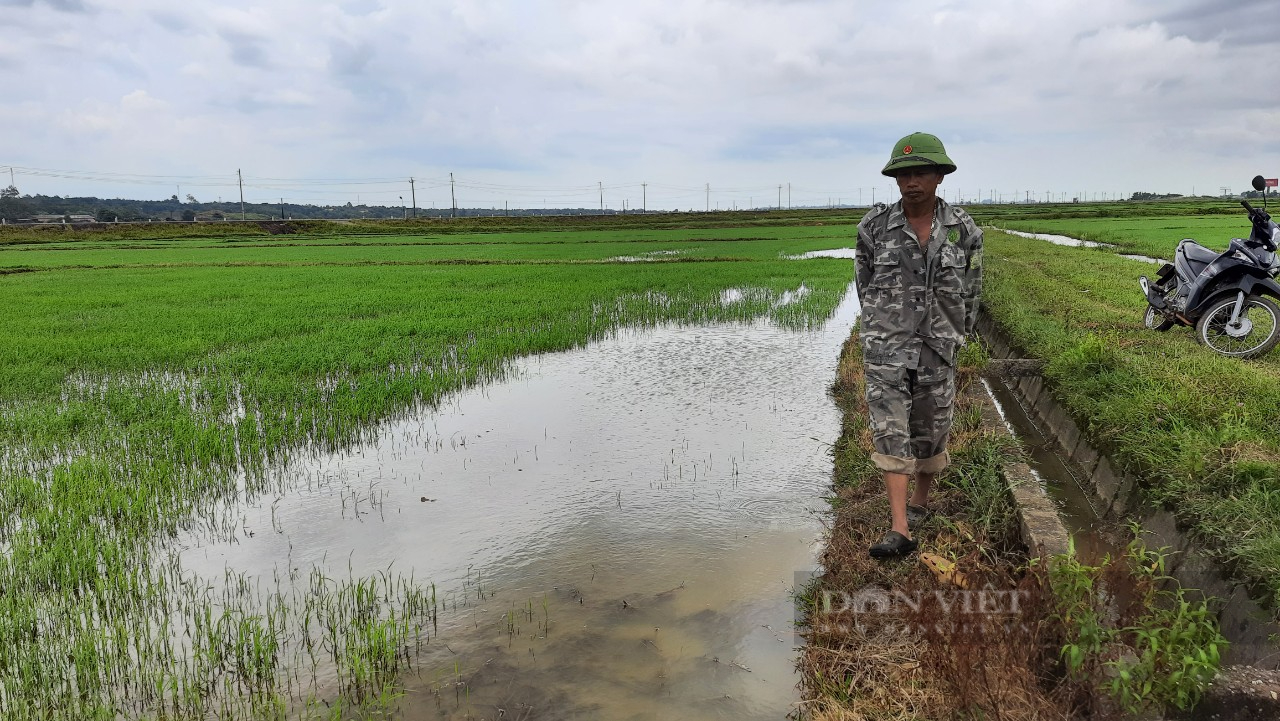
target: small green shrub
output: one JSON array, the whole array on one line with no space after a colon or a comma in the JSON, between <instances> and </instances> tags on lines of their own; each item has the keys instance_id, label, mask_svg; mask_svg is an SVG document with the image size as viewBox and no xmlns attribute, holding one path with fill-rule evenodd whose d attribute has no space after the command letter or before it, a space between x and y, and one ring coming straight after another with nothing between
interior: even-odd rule
<instances>
[{"instance_id":1,"label":"small green shrub","mask_svg":"<svg viewBox=\"0 0 1280 721\"><path fill-rule=\"evenodd\" d=\"M1195 705L1220 666L1222 650L1227 644L1204 600L1193 600L1183 588L1166 574L1163 550L1148 549L1136 533L1121 559L1104 558L1099 566L1084 565L1076 556L1072 546L1066 555L1054 558L1048 575L1055 606L1052 617L1062 635L1061 658L1068 679L1088 691L1104 691L1125 713L1137 713L1153 708L1187 710Z\"/></svg>"}]
</instances>

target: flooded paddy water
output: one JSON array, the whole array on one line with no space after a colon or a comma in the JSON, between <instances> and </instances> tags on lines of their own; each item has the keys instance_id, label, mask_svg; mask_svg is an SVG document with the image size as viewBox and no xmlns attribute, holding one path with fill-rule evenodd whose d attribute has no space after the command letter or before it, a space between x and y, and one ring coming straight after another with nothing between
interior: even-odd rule
<instances>
[{"instance_id":1,"label":"flooded paddy water","mask_svg":"<svg viewBox=\"0 0 1280 721\"><path fill-rule=\"evenodd\" d=\"M998 228L1003 232L1021 237L1042 240L1056 245L1068 247L1097 248L1106 249L1116 247L1110 244L1084 240L1065 235L1037 233ZM1142 262L1154 264L1163 264L1171 261L1138 254L1118 254L1122 257Z\"/></svg>"},{"instance_id":2,"label":"flooded paddy water","mask_svg":"<svg viewBox=\"0 0 1280 721\"><path fill-rule=\"evenodd\" d=\"M796 579L814 567L831 473L830 446L839 434L838 412L828 394L840 349L859 311L852 285L832 317L809 331L783 328L765 319L747 323L626 329L581 349L519 360L504 380L459 393L438 405L380 425L374 440L344 452L299 460L275 471L286 491L233 509L235 538L194 532L175 543L183 571L203 579L245 578L266 586L306 582L287 579L316 567L332 577L408 574L439 595L438 627L422 647L394 712L397 718L779 719L792 710L797 699L792 594Z\"/></svg>"}]
</instances>

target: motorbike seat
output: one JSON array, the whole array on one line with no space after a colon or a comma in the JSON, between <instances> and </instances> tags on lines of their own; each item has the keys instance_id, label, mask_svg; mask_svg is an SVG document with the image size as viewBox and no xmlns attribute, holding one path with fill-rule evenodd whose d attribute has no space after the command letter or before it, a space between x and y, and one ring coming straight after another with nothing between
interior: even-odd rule
<instances>
[{"instance_id":1,"label":"motorbike seat","mask_svg":"<svg viewBox=\"0 0 1280 721\"><path fill-rule=\"evenodd\" d=\"M1216 259L1220 253L1204 247L1189 239L1183 241L1179 246L1179 250L1183 252L1187 259L1199 263L1207 264Z\"/></svg>"},{"instance_id":2,"label":"motorbike seat","mask_svg":"<svg viewBox=\"0 0 1280 721\"><path fill-rule=\"evenodd\" d=\"M1187 288L1207 265L1216 259L1220 254L1202 246L1190 239L1184 239L1178 246L1175 256L1175 268L1178 276L1183 282L1182 288Z\"/></svg>"}]
</instances>

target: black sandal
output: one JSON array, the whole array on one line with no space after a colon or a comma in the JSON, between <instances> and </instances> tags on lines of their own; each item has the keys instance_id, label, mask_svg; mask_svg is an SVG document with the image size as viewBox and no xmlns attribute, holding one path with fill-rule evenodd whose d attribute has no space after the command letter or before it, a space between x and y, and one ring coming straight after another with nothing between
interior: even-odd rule
<instances>
[{"instance_id":1,"label":"black sandal","mask_svg":"<svg viewBox=\"0 0 1280 721\"><path fill-rule=\"evenodd\" d=\"M903 534L890 530L880 542L870 547L869 555L874 558L892 558L905 556L915 551L919 545L915 540L906 538Z\"/></svg>"}]
</instances>

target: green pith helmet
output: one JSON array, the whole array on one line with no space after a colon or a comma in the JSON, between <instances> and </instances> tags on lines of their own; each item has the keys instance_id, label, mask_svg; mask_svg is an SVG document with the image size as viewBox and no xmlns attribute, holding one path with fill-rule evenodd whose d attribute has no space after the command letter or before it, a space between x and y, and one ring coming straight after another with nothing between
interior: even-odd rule
<instances>
[{"instance_id":1,"label":"green pith helmet","mask_svg":"<svg viewBox=\"0 0 1280 721\"><path fill-rule=\"evenodd\" d=\"M892 177L896 171L909 167L926 166L935 166L944 174L949 174L958 168L947 155L943 144L936 136L921 132L917 132L900 139L895 145L890 159L882 170L882 174Z\"/></svg>"}]
</instances>

